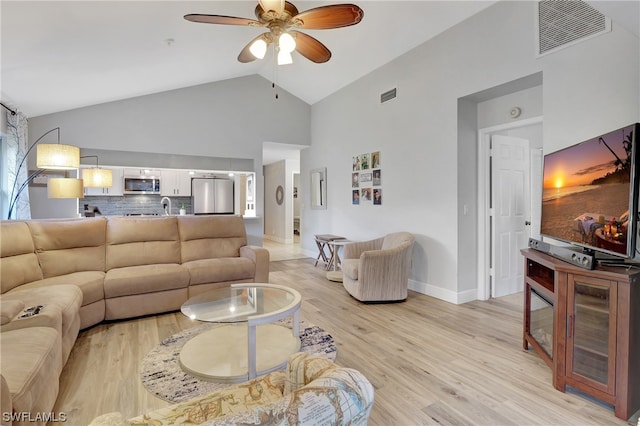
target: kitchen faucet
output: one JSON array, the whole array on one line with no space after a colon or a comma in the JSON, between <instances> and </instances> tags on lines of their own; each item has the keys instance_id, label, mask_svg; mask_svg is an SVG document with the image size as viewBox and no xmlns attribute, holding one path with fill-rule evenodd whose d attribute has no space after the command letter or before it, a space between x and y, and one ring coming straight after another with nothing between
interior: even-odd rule
<instances>
[{"instance_id":1,"label":"kitchen faucet","mask_svg":"<svg viewBox=\"0 0 640 426\"><path fill-rule=\"evenodd\" d=\"M164 208L165 215L169 216L171 213L172 207L170 198L165 196L160 201ZM167 211L167 203L168 205L169 207ZM165 200L168 202L166 203L165 204Z\"/></svg>"}]
</instances>

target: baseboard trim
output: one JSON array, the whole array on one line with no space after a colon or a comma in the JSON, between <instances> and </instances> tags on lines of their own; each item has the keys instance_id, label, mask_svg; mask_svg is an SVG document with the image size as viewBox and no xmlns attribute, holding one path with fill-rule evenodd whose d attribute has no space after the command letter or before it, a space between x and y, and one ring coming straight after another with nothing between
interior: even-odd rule
<instances>
[{"instance_id":1,"label":"baseboard trim","mask_svg":"<svg viewBox=\"0 0 640 426\"><path fill-rule=\"evenodd\" d=\"M270 236L265 234L264 236L263 234L263 241L264 239L268 240L283 244L293 244L295 239L291 238L282 238L274 236Z\"/></svg>"},{"instance_id":2,"label":"baseboard trim","mask_svg":"<svg viewBox=\"0 0 640 426\"><path fill-rule=\"evenodd\" d=\"M410 279L408 283L408 288L414 291L454 304L461 304L476 300L477 298L477 290L475 289L458 292L452 291L444 288Z\"/></svg>"},{"instance_id":3,"label":"baseboard trim","mask_svg":"<svg viewBox=\"0 0 640 426\"><path fill-rule=\"evenodd\" d=\"M308 257L314 259L316 259L318 255L318 251L311 250L305 249L301 249L302 253Z\"/></svg>"}]
</instances>

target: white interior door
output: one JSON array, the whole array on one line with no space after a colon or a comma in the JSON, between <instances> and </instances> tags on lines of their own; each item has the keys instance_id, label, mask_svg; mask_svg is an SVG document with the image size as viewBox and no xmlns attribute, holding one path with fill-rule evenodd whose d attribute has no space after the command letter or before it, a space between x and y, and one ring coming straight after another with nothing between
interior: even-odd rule
<instances>
[{"instance_id":1,"label":"white interior door","mask_svg":"<svg viewBox=\"0 0 640 426\"><path fill-rule=\"evenodd\" d=\"M492 135L491 140L492 163L491 170L491 189L493 218L492 247L493 271L491 297L498 297L522 291L523 287L523 261L519 250L527 246L530 233L530 145L527 139L498 135Z\"/></svg>"}]
</instances>

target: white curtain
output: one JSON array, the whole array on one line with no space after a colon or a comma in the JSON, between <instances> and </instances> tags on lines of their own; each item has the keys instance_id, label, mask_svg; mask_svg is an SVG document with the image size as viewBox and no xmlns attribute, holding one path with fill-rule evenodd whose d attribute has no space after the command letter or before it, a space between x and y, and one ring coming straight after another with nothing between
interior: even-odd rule
<instances>
[{"instance_id":1,"label":"white curtain","mask_svg":"<svg viewBox=\"0 0 640 426\"><path fill-rule=\"evenodd\" d=\"M7 163L8 179L9 209L16 198L20 186L28 180L28 165L26 160L20 165L24 158L28 149L28 125L26 116L20 112L13 115L7 111ZM25 188L20 194L10 215L9 219L31 219L28 188Z\"/></svg>"}]
</instances>

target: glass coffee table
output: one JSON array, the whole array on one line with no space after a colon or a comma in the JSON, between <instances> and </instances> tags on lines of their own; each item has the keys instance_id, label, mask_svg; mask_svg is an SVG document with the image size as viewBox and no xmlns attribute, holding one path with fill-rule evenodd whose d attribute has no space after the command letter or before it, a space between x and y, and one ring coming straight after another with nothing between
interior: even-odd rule
<instances>
[{"instance_id":1,"label":"glass coffee table","mask_svg":"<svg viewBox=\"0 0 640 426\"><path fill-rule=\"evenodd\" d=\"M299 311L301 304L301 295L295 290L284 286L269 284L249 283L245 284L233 284L229 287L213 290L194 296L182 305L181 312L191 319L206 322L222 323L221 325L198 335L187 342L180 353L180 365L184 371L202 380L233 383L243 382L284 367L290 355L298 351L300 347L299 330ZM292 317L292 329L274 322L288 317Z\"/></svg>"}]
</instances>

